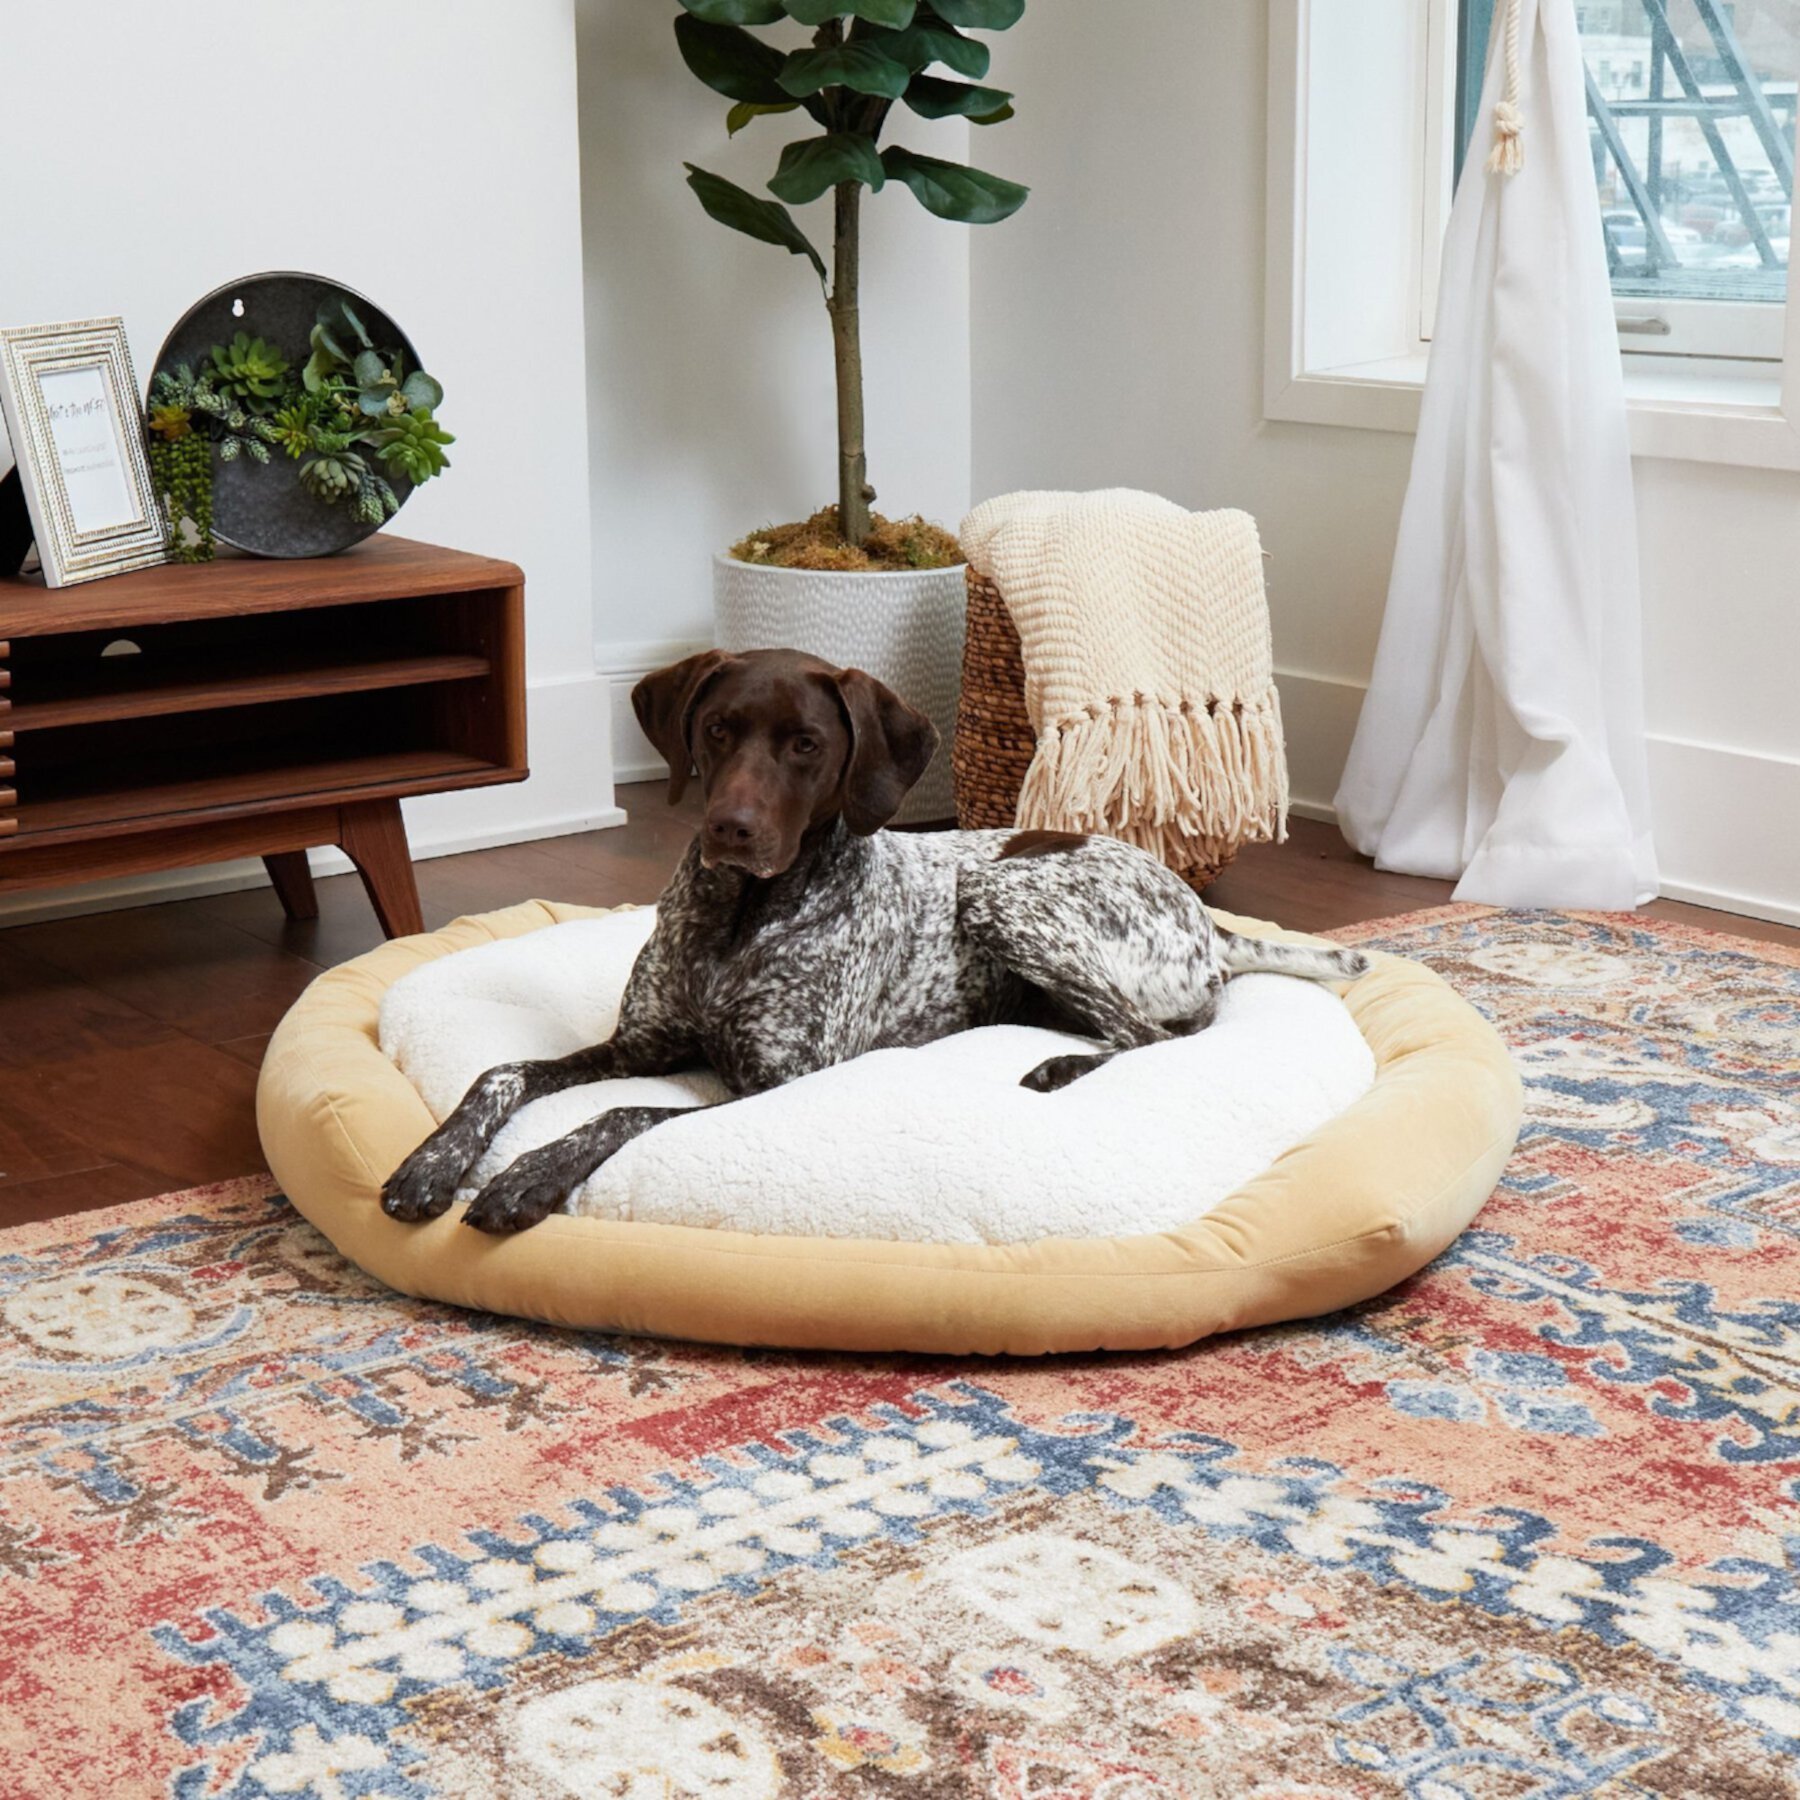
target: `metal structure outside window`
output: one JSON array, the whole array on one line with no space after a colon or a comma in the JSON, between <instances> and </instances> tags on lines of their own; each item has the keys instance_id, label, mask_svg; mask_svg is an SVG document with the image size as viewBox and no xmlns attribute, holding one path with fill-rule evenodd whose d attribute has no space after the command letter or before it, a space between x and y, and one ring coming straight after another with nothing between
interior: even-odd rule
<instances>
[{"instance_id":1,"label":"metal structure outside window","mask_svg":"<svg viewBox=\"0 0 1800 1800\"><path fill-rule=\"evenodd\" d=\"M1772 89L1769 71L1756 69L1740 43L1732 6L1723 0L1683 0L1705 33L1705 48L1684 39L1670 16L1673 0L1596 0L1580 6L1597 184L1606 189L1610 168L1621 191L1602 217L1614 290L1621 298L1779 303L1785 299L1796 114L1795 82L1785 75ZM1475 118L1495 0L1460 0L1457 165L1480 125ZM1667 135L1677 121L1692 122L1712 164L1698 176L1669 169L1664 155ZM1768 167L1746 168L1743 142L1735 152L1724 126L1747 120L1756 148L1748 160ZM1622 330L1667 334L1666 321L1621 317ZM1627 141L1625 120L1644 120L1642 160Z\"/></svg>"}]
</instances>

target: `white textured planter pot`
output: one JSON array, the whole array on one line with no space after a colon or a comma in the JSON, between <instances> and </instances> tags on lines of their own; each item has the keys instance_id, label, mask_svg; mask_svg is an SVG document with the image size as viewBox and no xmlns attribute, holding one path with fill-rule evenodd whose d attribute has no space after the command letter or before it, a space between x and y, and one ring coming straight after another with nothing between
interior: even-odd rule
<instances>
[{"instance_id":1,"label":"white textured planter pot","mask_svg":"<svg viewBox=\"0 0 1800 1800\"><path fill-rule=\"evenodd\" d=\"M718 646L730 652L781 646L806 651L842 667L858 667L876 677L930 717L941 735L938 752L896 817L899 824L953 819L954 813L950 750L956 719L966 615L965 567L889 572L815 572L752 565L722 554L715 557L715 627Z\"/></svg>"}]
</instances>

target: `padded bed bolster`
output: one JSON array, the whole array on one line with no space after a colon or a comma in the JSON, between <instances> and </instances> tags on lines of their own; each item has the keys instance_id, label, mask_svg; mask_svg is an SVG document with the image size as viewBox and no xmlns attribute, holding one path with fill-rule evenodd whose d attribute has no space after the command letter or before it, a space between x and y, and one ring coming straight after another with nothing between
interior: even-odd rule
<instances>
[{"instance_id":1,"label":"padded bed bolster","mask_svg":"<svg viewBox=\"0 0 1800 1800\"><path fill-rule=\"evenodd\" d=\"M1137 1237L1052 1239L1013 1245L924 1244L791 1237L559 1215L516 1237L489 1237L460 1225L461 1205L426 1225L399 1224L380 1211L380 1184L435 1124L424 1102L377 1044L381 995L422 961L569 919L599 917L595 910L535 901L387 945L317 979L274 1034L258 1086L258 1122L269 1164L292 1202L345 1256L406 1294L571 1327L744 1345L947 1354L1015 1354L1180 1347L1216 1332L1329 1312L1380 1293L1425 1265L1465 1227L1494 1187L1515 1143L1522 1115L1522 1084L1497 1033L1432 970L1385 954L1342 997L1376 1058L1376 1081L1364 1096L1210 1211L1182 1229ZM1320 941L1219 912L1227 929L1302 943Z\"/></svg>"}]
</instances>

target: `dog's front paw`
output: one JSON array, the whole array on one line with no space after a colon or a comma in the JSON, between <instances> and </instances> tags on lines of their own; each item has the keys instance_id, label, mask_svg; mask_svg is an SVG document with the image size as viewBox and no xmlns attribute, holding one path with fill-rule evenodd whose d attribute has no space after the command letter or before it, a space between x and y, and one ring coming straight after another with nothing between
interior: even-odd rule
<instances>
[{"instance_id":1,"label":"dog's front paw","mask_svg":"<svg viewBox=\"0 0 1800 1800\"><path fill-rule=\"evenodd\" d=\"M494 1178L469 1205L462 1223L494 1235L528 1229L562 1207L570 1188L565 1174L552 1163L527 1154Z\"/></svg>"},{"instance_id":2,"label":"dog's front paw","mask_svg":"<svg viewBox=\"0 0 1800 1800\"><path fill-rule=\"evenodd\" d=\"M425 1142L390 1176L382 1191L382 1208L390 1217L405 1222L417 1222L442 1216L454 1198L463 1165L449 1144L433 1139Z\"/></svg>"}]
</instances>

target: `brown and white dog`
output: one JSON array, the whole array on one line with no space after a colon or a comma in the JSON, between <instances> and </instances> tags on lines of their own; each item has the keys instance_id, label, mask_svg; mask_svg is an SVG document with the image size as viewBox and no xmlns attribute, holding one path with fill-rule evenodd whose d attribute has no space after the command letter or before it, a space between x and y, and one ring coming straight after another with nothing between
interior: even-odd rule
<instances>
[{"instance_id":1,"label":"brown and white dog","mask_svg":"<svg viewBox=\"0 0 1800 1800\"><path fill-rule=\"evenodd\" d=\"M1096 1052L1055 1056L1024 1077L1025 1086L1049 1093L1128 1049L1201 1030L1212 1021L1226 976L1256 969L1324 980L1352 980L1368 967L1360 952L1288 946L1233 935L1216 926L1193 891L1150 855L1112 839L1045 832L892 833L882 830L933 757L938 737L929 721L870 675L787 649L734 654L708 651L645 677L632 697L643 730L671 767L671 803L697 770L707 800L703 825L660 901L655 928L630 974L612 1039L559 1060L501 1065L477 1080L454 1112L395 1172L384 1188L384 1210L404 1221L439 1216L509 1116L530 1101L583 1083L709 1066L736 1096L751 1095L876 1048L919 1045L971 1027L1002 1023L1045 1024L1099 1039ZM524 1229L545 1217L624 1143L684 1108L619 1107L514 1162L473 1200L463 1222L491 1232Z\"/></svg>"}]
</instances>

